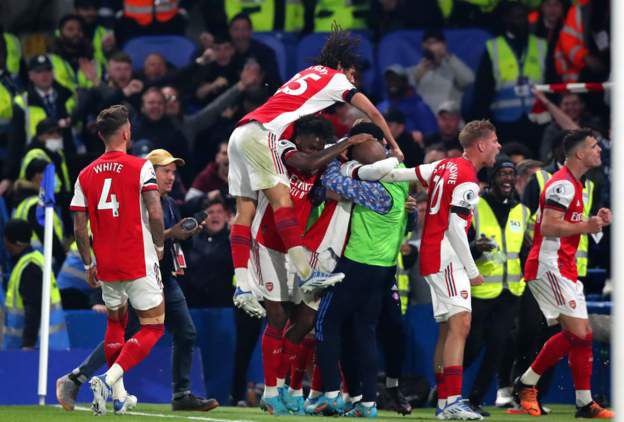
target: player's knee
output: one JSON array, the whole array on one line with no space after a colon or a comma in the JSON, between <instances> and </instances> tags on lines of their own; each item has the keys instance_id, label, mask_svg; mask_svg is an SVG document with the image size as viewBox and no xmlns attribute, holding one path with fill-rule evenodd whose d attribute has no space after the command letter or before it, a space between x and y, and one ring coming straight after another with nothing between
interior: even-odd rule
<instances>
[{"instance_id":1,"label":"player's knee","mask_svg":"<svg viewBox=\"0 0 624 422\"><path fill-rule=\"evenodd\" d=\"M152 325L163 325L165 320L165 315L163 312L161 315L153 316L139 316L139 321L141 326Z\"/></svg>"},{"instance_id":2,"label":"player's knee","mask_svg":"<svg viewBox=\"0 0 624 422\"><path fill-rule=\"evenodd\" d=\"M285 310L280 302L273 302L265 300L265 306L267 314L267 323L273 327L277 329L282 329L285 327L288 317Z\"/></svg>"},{"instance_id":3,"label":"player's knee","mask_svg":"<svg viewBox=\"0 0 624 422\"><path fill-rule=\"evenodd\" d=\"M471 312L462 312L451 317L449 327L449 331L456 336L459 336L465 338L467 337L470 331L471 325Z\"/></svg>"}]
</instances>

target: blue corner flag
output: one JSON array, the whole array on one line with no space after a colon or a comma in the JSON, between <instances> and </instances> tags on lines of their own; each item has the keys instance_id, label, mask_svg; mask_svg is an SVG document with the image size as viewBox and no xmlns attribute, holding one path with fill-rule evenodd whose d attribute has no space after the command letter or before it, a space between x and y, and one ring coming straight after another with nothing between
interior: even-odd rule
<instances>
[{"instance_id":1,"label":"blue corner flag","mask_svg":"<svg viewBox=\"0 0 624 422\"><path fill-rule=\"evenodd\" d=\"M44 207L53 207L55 204L55 196L56 178L55 167L53 163L49 163L44 170L44 176L41 183L39 195L39 203L36 210L36 215L38 223L43 227L45 224L45 216Z\"/></svg>"}]
</instances>

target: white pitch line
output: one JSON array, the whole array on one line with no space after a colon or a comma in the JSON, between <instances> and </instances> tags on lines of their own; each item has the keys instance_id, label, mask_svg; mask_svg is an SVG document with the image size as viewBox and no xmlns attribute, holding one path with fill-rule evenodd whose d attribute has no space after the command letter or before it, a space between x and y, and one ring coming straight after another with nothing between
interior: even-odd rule
<instances>
[{"instance_id":1,"label":"white pitch line","mask_svg":"<svg viewBox=\"0 0 624 422\"><path fill-rule=\"evenodd\" d=\"M148 413L132 411L128 411L124 414L138 416L165 418L183 419L204 421L213 422L255 422L250 420L221 419L198 416L191 416L173 415L153 413ZM92 409L85 407L79 406L75 406L75 410L91 412ZM61 408L63 407L59 405L54 405L54 407Z\"/></svg>"}]
</instances>

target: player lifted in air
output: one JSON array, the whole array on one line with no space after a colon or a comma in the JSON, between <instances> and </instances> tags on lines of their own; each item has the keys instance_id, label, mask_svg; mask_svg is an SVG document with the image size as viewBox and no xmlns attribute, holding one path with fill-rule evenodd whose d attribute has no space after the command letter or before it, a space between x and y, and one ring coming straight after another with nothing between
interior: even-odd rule
<instances>
[{"instance_id":1,"label":"player lifted in air","mask_svg":"<svg viewBox=\"0 0 624 422\"><path fill-rule=\"evenodd\" d=\"M126 154L131 141L131 128L125 106L116 105L100 112L96 122L98 133L105 145L105 153L80 172L70 208L74 215L74 229L77 245L86 270L89 285L93 287L101 286L103 299L107 309L107 325L104 341L104 351L109 369L105 374L91 378L90 384L94 397L92 407L96 415L106 414L106 401L112 394L114 413L123 413L136 404L136 397L128 395L123 384L123 374L144 359L163 334L165 313L159 264L164 250L163 216L154 168L149 161ZM137 313L142 328L126 342L124 337L127 320L128 299ZM92 259L87 224L92 231L95 260Z\"/></svg>"},{"instance_id":2,"label":"player lifted in air","mask_svg":"<svg viewBox=\"0 0 624 422\"><path fill-rule=\"evenodd\" d=\"M611 222L612 216L610 209L601 208L595 216L584 219L583 185L580 180L588 171L601 165L601 149L591 130L577 130L564 137L565 165L548 180L540 197L534 234L534 242L525 266L525 279L549 325L560 323L562 330L547 341L530 367L516 382L514 389L521 406L530 416L539 416L542 412L538 402L536 385L542 375L567 354L576 393L577 418L612 419L614 414L593 401L590 386L592 370L592 335L582 283L578 278L575 258L581 234L597 234Z\"/></svg>"},{"instance_id":3,"label":"player lifted in air","mask_svg":"<svg viewBox=\"0 0 624 422\"><path fill-rule=\"evenodd\" d=\"M357 40L336 27L325 44L315 65L301 71L284 84L265 104L242 118L229 140L228 153L230 162L228 178L230 194L236 198L237 213L231 231L231 245L238 288L233 302L239 307L245 302L258 303L250 291L247 267L250 255L251 234L250 227L256 211L256 203L259 190L264 193L272 210L276 228L304 290L311 290L334 284L342 279L343 275L313 271L306 258L302 244L302 230L297 221L289 191L290 181L285 167L278 152L279 140L291 138L292 123L301 117L318 112L338 102L348 102L363 112L382 129L396 156L403 157L382 115L364 94L360 93L353 84L354 74L358 59L356 52Z\"/></svg>"}]
</instances>

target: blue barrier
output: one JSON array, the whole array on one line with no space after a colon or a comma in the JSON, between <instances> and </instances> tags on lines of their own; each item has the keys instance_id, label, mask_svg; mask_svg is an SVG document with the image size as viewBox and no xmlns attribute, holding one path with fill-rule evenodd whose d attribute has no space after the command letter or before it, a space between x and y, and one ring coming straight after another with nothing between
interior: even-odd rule
<instances>
[{"instance_id":1,"label":"blue barrier","mask_svg":"<svg viewBox=\"0 0 624 422\"><path fill-rule=\"evenodd\" d=\"M221 403L228 403L233 371L233 360L236 337L233 312L230 308L192 309L191 314L198 332L197 349L194 358L192 376L193 392L217 398ZM105 327L105 316L89 311L65 311L72 350L51 352L49 362L48 389L48 402L54 402L54 382L56 378L77 366L91 350L102 340ZM171 398L170 335L165 335L154 349L148 358L129 373L125 380L128 390L137 395L140 401L162 403L169 402ZM405 317L407 351L403 374L424 375L433 383L432 359L438 329L432 317L431 307L427 305L416 305L409 308ZM0 379L20 381L15 383L5 382L0 384L0 404L36 404L38 352L4 351L0 353ZM593 391L608 397L610 391L609 346L594 343L594 366ZM545 402L558 403L571 403L575 397L567 361L563 360L556 368L552 386ZM249 381L262 382L262 374L259 341L252 358L248 375ZM589 313L610 313L610 303L599 302L588 302ZM464 391L468 392L479 365L479 361L465 371ZM495 397L494 382L486 399L486 403L492 403ZM78 400L88 401L90 392L84 387Z\"/></svg>"}]
</instances>

